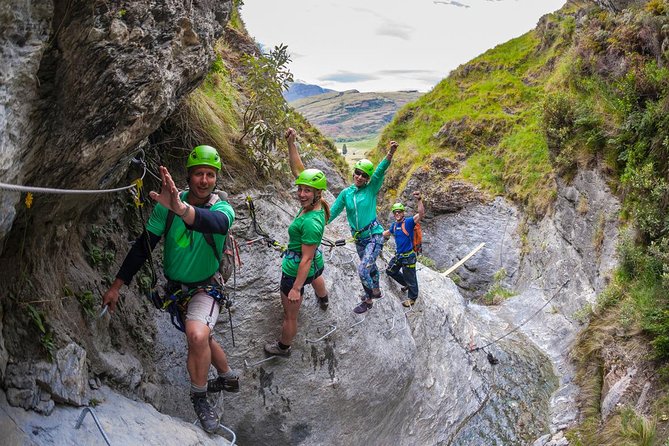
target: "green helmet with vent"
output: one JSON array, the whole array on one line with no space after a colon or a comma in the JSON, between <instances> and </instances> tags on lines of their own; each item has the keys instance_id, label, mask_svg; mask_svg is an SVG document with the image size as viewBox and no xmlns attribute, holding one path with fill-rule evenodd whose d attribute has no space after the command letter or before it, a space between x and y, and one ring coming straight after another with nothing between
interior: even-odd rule
<instances>
[{"instance_id":1,"label":"green helmet with vent","mask_svg":"<svg viewBox=\"0 0 669 446\"><path fill-rule=\"evenodd\" d=\"M403 204L398 202L392 205L391 210L392 212L399 211L405 211L405 207Z\"/></svg>"},{"instance_id":2,"label":"green helmet with vent","mask_svg":"<svg viewBox=\"0 0 669 446\"><path fill-rule=\"evenodd\" d=\"M319 190L327 190L327 180L325 174L321 170L317 169L306 169L301 172L295 181L295 185L304 185L312 187Z\"/></svg>"},{"instance_id":3,"label":"green helmet with vent","mask_svg":"<svg viewBox=\"0 0 669 446\"><path fill-rule=\"evenodd\" d=\"M370 160L366 159L362 159L355 163L354 169L357 169L362 171L367 174L367 176L371 177L374 171L374 165Z\"/></svg>"},{"instance_id":4,"label":"green helmet with vent","mask_svg":"<svg viewBox=\"0 0 669 446\"><path fill-rule=\"evenodd\" d=\"M207 145L199 145L193 149L189 155L186 167L189 169L196 166L209 166L214 168L219 172L221 168L221 158L216 149Z\"/></svg>"}]
</instances>

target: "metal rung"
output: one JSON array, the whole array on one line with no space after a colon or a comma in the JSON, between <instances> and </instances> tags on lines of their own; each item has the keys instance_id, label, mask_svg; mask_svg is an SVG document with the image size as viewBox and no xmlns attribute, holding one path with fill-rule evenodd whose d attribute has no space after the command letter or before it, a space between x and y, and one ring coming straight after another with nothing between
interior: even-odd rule
<instances>
[{"instance_id":1,"label":"metal rung","mask_svg":"<svg viewBox=\"0 0 669 446\"><path fill-rule=\"evenodd\" d=\"M366 313L361 320L355 323L349 327L349 329L355 327L357 325L361 324L366 318Z\"/></svg>"},{"instance_id":2,"label":"metal rung","mask_svg":"<svg viewBox=\"0 0 669 446\"><path fill-rule=\"evenodd\" d=\"M393 331L395 324L395 316L393 316L392 321L391 327L387 330L382 331L381 334L389 333L389 332Z\"/></svg>"},{"instance_id":3,"label":"metal rung","mask_svg":"<svg viewBox=\"0 0 669 446\"><path fill-rule=\"evenodd\" d=\"M221 423L219 423L219 428L221 428L225 430L231 434L232 436L232 441L230 442L230 446L234 446L236 442L236 434L232 430ZM198 418L193 423L193 425L201 425Z\"/></svg>"},{"instance_id":4,"label":"metal rung","mask_svg":"<svg viewBox=\"0 0 669 446\"><path fill-rule=\"evenodd\" d=\"M89 407L85 407L82 411L75 425L75 430L80 428L87 413L90 413L94 420L94 421L108 446L112 446L106 434L99 421L93 408Z\"/></svg>"},{"instance_id":5,"label":"metal rung","mask_svg":"<svg viewBox=\"0 0 669 446\"><path fill-rule=\"evenodd\" d=\"M278 357L277 355L273 355L269 357L259 361L249 364L245 358L244 363L244 364L246 368L253 367L260 364L268 361Z\"/></svg>"},{"instance_id":6,"label":"metal rung","mask_svg":"<svg viewBox=\"0 0 669 446\"><path fill-rule=\"evenodd\" d=\"M393 317L392 324L390 328L390 329L382 331L381 334L389 333L393 331L401 331L407 327L408 325L408 313L414 312L413 311L413 305L411 305L408 310L407 310L403 312L403 316L404 324L400 327L396 329L395 328L395 321L396 319L394 315Z\"/></svg>"},{"instance_id":7,"label":"metal rung","mask_svg":"<svg viewBox=\"0 0 669 446\"><path fill-rule=\"evenodd\" d=\"M309 343L316 343L321 341L337 330L337 326L330 324L331 330L321 337L315 340L306 339L306 342Z\"/></svg>"}]
</instances>

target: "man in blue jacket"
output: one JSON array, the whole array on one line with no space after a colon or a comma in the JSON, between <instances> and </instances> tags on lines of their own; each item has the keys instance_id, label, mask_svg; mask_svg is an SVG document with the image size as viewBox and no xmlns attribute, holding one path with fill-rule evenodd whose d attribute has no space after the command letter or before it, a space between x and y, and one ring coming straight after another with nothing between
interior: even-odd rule
<instances>
[{"instance_id":1,"label":"man in blue jacket","mask_svg":"<svg viewBox=\"0 0 669 446\"><path fill-rule=\"evenodd\" d=\"M417 213L413 216L405 217L405 206L401 203L395 203L391 209L395 221L391 224L390 228L383 233L384 237L390 237L391 235L395 238L396 246L396 254L390 261L386 270L387 274L400 284L403 288L408 290L408 298L401 303L407 308L413 305L418 297L418 287L416 269L417 254L414 250L414 231L415 227L425 215L425 210L420 191L412 192L417 202Z\"/></svg>"}]
</instances>

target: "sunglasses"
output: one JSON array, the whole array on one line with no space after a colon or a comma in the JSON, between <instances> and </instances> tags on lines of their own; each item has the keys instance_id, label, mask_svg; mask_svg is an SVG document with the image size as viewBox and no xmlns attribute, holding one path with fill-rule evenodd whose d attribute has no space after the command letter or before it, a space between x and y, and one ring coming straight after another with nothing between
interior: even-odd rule
<instances>
[{"instance_id":1,"label":"sunglasses","mask_svg":"<svg viewBox=\"0 0 669 446\"><path fill-rule=\"evenodd\" d=\"M365 178L366 178L370 177L364 172L358 169L355 169L354 171L354 175L361 176Z\"/></svg>"}]
</instances>

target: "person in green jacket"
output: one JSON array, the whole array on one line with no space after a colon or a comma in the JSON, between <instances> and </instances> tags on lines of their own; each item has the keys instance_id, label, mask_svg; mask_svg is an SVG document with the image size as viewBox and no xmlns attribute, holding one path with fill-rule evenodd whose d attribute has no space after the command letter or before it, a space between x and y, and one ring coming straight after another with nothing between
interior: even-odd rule
<instances>
[{"instance_id":1,"label":"person in green jacket","mask_svg":"<svg viewBox=\"0 0 669 446\"><path fill-rule=\"evenodd\" d=\"M296 131L290 127L285 133L289 149L289 160L292 172L296 176L297 198L301 208L288 229L289 239L288 247L284 254L282 264L282 275L280 285L281 298L284 311L281 335L279 339L264 346L264 350L269 354L287 356L291 351L291 344L297 332L297 322L305 285L311 284L322 309L328 309L328 294L322 274L324 269L323 253L317 248L320 246L330 211L327 203L322 197L323 191L327 189L327 179L323 172L317 169L305 169L295 145Z\"/></svg>"},{"instance_id":2,"label":"person in green jacket","mask_svg":"<svg viewBox=\"0 0 669 446\"><path fill-rule=\"evenodd\" d=\"M350 229L356 244L356 248L360 261L358 268L358 272L364 291L359 304L353 311L358 314L363 313L372 308L373 300L382 297L379 285L379 272L375 262L384 244L383 228L377 219L377 195L382 185L386 171L398 146L397 142L390 141L388 153L375 170L373 163L365 158L359 161L354 165L353 183L339 194L332 207L328 223L332 222L341 212L345 208Z\"/></svg>"}]
</instances>

